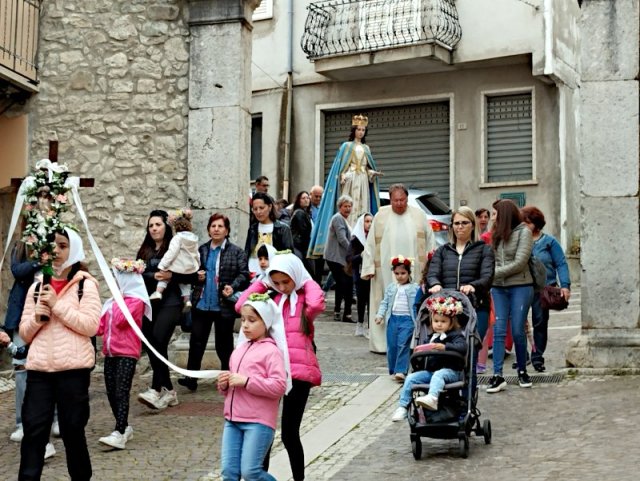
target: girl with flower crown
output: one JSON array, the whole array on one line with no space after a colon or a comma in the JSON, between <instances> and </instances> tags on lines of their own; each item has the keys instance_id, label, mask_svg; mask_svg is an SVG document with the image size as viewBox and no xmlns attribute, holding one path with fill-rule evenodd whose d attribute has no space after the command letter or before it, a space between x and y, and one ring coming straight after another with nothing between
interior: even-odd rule
<instances>
[{"instance_id":1,"label":"girl with flower crown","mask_svg":"<svg viewBox=\"0 0 640 481\"><path fill-rule=\"evenodd\" d=\"M391 259L391 265L395 280L386 287L384 297L380 304L375 320L376 324L383 324L386 320L387 326L386 332L387 352L387 359L389 372L397 382L404 382L409 366L409 359L412 340L416 325L416 316L414 308L415 298L420 288L418 284L411 281L411 270L412 260L400 255Z\"/></svg>"},{"instance_id":2,"label":"girl with flower crown","mask_svg":"<svg viewBox=\"0 0 640 481\"><path fill-rule=\"evenodd\" d=\"M103 336L104 374L108 400L113 414L116 420L115 429L110 435L100 438L99 442L117 449L124 449L134 430L128 423L129 401L132 382L137 362L141 353L141 340L134 332L118 305L111 298L104 303L97 335ZM146 267L144 261L114 258L111 262L112 270L126 305L137 325L141 328L143 317L152 318L151 305L142 275Z\"/></svg>"},{"instance_id":3,"label":"girl with flower crown","mask_svg":"<svg viewBox=\"0 0 640 481\"><path fill-rule=\"evenodd\" d=\"M231 356L229 370L221 373L218 378L218 388L225 396L224 412L225 422L222 440L221 460L223 480L235 481L240 479L274 481L276 480L263 469L263 462L274 437L280 400L292 388L288 348L283 318L280 309L267 294L251 294L240 307L241 325L237 345Z\"/></svg>"},{"instance_id":4,"label":"girl with flower crown","mask_svg":"<svg viewBox=\"0 0 640 481\"><path fill-rule=\"evenodd\" d=\"M399 406L393 414L392 421L397 422L407 418L407 409L411 401L412 391L412 386L418 384L430 384L428 395L416 397L416 404L430 410L438 410L438 398L445 385L462 379L464 364L464 358L459 359L445 356L431 356L427 361L426 370L414 372L407 377L401 391ZM467 348L467 343L456 316L464 311L461 302L453 297L436 297L432 296L425 301L430 315L430 330L432 335L429 343L415 347L415 351L450 351L465 355Z\"/></svg>"}]
</instances>

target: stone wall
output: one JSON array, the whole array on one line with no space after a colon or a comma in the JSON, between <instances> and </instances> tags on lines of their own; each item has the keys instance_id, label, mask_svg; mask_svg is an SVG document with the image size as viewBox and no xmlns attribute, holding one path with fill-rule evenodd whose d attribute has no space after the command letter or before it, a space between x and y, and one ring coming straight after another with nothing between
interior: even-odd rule
<instances>
[{"instance_id":1,"label":"stone wall","mask_svg":"<svg viewBox=\"0 0 640 481\"><path fill-rule=\"evenodd\" d=\"M47 142L51 131L55 131L60 142L59 161L68 165L74 174L95 178L95 188L81 190L83 203L90 219L92 230L107 259L112 255L133 256L143 238L146 217L153 208L173 209L186 206L189 36L184 3L178 0L56 0L43 3L39 57L41 82L40 90L27 107L30 112L30 157L33 163L47 154Z\"/></svg>"}]
</instances>

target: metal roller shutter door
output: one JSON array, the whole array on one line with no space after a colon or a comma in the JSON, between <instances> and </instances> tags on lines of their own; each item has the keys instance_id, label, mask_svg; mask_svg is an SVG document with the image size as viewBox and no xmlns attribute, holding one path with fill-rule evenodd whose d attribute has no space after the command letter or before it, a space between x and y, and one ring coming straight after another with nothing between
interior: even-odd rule
<instances>
[{"instance_id":1,"label":"metal roller shutter door","mask_svg":"<svg viewBox=\"0 0 640 481\"><path fill-rule=\"evenodd\" d=\"M347 141L350 130L352 114L361 113L369 117L369 132L366 138L378 167L385 175L380 178L380 188L385 189L393 183L402 182L409 188L425 190L437 192L442 200L448 204L450 200L450 149L449 102L440 102L367 109L366 110L332 111L325 112L324 163L324 177L328 174L338 149L342 142Z\"/></svg>"}]
</instances>

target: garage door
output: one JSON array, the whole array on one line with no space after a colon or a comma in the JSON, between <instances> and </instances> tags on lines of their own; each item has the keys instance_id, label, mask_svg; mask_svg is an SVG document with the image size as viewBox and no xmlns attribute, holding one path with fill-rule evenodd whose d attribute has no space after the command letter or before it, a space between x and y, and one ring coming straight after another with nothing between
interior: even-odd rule
<instances>
[{"instance_id":1,"label":"garage door","mask_svg":"<svg viewBox=\"0 0 640 481\"><path fill-rule=\"evenodd\" d=\"M445 203L450 204L450 154L449 101L359 110L337 111L325 111L324 162L324 173L326 178L341 143L347 140L350 131L352 115L362 113L369 117L369 129L366 139L378 168L385 174L380 179L380 186L382 190L394 183L403 182L408 188L435 191Z\"/></svg>"}]
</instances>

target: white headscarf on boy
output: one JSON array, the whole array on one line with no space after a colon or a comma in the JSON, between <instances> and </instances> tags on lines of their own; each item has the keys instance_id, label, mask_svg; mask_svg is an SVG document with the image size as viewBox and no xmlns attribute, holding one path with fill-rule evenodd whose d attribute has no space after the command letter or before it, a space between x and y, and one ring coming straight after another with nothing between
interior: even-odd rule
<instances>
[{"instance_id":1,"label":"white headscarf on boy","mask_svg":"<svg viewBox=\"0 0 640 481\"><path fill-rule=\"evenodd\" d=\"M364 223L366 216L372 216L372 214L366 212L357 219L356 223L352 232L352 238L355 237L359 240L363 247L366 246L366 237L367 235L364 228Z\"/></svg>"},{"instance_id":2,"label":"white headscarf on boy","mask_svg":"<svg viewBox=\"0 0 640 481\"><path fill-rule=\"evenodd\" d=\"M312 279L300 259L294 253L277 253L270 264L266 279L264 281L269 288L273 289L282 294L279 302L279 306L282 311L286 299L290 300L290 315L293 316L295 315L297 301L297 291L303 287L306 282ZM295 286L293 291L288 295L283 293L276 288L271 279L272 272L281 272L289 276L294 282Z\"/></svg>"},{"instance_id":3,"label":"white headscarf on boy","mask_svg":"<svg viewBox=\"0 0 640 481\"><path fill-rule=\"evenodd\" d=\"M270 267L274 258L277 253L277 251L272 245L262 243L264 244L259 245L255 252L257 252L259 248L263 246L266 248L268 256L268 262ZM269 268L268 266L264 271L260 270L260 274L264 276L267 272Z\"/></svg>"},{"instance_id":4,"label":"white headscarf on boy","mask_svg":"<svg viewBox=\"0 0 640 481\"><path fill-rule=\"evenodd\" d=\"M247 305L252 307L259 315L265 324L269 336L273 338L284 359L285 370L287 378L287 386L286 393L288 394L292 387L290 364L287 340L284 326L284 322L280 308L265 294L265 300L248 300L244 302L243 306ZM238 334L236 348L249 341L248 340L241 329Z\"/></svg>"},{"instance_id":5,"label":"white headscarf on boy","mask_svg":"<svg viewBox=\"0 0 640 481\"><path fill-rule=\"evenodd\" d=\"M124 272L112 267L112 271L117 282L123 297L133 297L142 300L145 305L144 314L145 317L150 320L152 319L152 308L148 293L146 289L142 275L134 272ZM114 301L112 297L105 302L103 306L101 315L109 311Z\"/></svg>"},{"instance_id":6,"label":"white headscarf on boy","mask_svg":"<svg viewBox=\"0 0 640 481\"><path fill-rule=\"evenodd\" d=\"M59 274L67 268L85 259L85 254L83 248L83 243L81 238L77 232L69 227L65 227L64 230L68 237L69 241L69 255L66 261L61 266L56 269L57 273Z\"/></svg>"}]
</instances>

